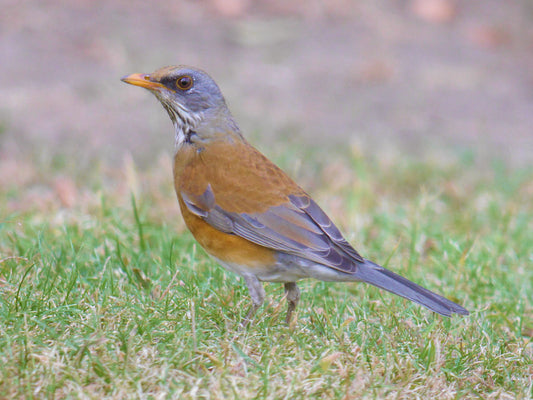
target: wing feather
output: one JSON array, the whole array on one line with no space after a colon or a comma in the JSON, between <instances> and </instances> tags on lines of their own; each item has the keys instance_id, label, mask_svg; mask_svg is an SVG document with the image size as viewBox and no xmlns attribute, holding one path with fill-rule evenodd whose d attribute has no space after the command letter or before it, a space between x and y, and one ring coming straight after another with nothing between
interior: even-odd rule
<instances>
[{"instance_id":1,"label":"wing feather","mask_svg":"<svg viewBox=\"0 0 533 400\"><path fill-rule=\"evenodd\" d=\"M258 213L239 213L226 211L216 203L216 197L210 184L201 195L193 195L182 191L180 194L189 211L198 216L214 227L224 232L237 235L260 245L310 260L344 272L354 273L359 263L364 263L364 259L356 251L344 238L338 229L329 218L309 196L303 195L291 195L286 203L271 207L266 212Z\"/></svg>"}]
</instances>

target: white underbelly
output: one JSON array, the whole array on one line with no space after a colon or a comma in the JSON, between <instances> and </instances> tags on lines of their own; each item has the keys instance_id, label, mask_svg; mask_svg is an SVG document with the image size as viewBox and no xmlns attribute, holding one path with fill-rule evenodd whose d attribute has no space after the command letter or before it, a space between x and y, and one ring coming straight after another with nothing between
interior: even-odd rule
<instances>
[{"instance_id":1,"label":"white underbelly","mask_svg":"<svg viewBox=\"0 0 533 400\"><path fill-rule=\"evenodd\" d=\"M262 269L256 267L252 270L241 265L233 263L224 262L215 257L212 257L223 267L239 275L243 276L252 274L257 277L260 281L271 282L295 282L307 278L312 278L324 281L356 281L354 276L320 264L305 260L300 259L300 262L283 263L279 261L274 265L266 266Z\"/></svg>"}]
</instances>

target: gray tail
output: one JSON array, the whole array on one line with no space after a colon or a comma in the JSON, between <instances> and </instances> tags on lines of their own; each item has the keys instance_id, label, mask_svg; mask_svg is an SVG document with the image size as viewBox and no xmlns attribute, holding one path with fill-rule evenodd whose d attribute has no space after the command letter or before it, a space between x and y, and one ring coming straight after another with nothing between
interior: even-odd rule
<instances>
[{"instance_id":1,"label":"gray tail","mask_svg":"<svg viewBox=\"0 0 533 400\"><path fill-rule=\"evenodd\" d=\"M466 309L451 301L423 287L412 282L407 279L384 268L366 259L364 264L360 264L355 274L358 279L417 303L441 315L449 317L455 313L463 315L470 315Z\"/></svg>"}]
</instances>

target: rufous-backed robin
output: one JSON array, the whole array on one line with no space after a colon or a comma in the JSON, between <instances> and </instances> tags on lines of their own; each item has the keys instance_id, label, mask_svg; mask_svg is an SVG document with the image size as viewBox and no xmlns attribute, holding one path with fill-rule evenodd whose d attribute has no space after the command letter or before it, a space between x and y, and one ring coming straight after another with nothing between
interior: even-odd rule
<instances>
[{"instance_id":1,"label":"rufous-backed robin","mask_svg":"<svg viewBox=\"0 0 533 400\"><path fill-rule=\"evenodd\" d=\"M198 69L186 66L172 66L162 68L150 74L132 74L121 78L124 82L148 89L156 96L168 113L175 129L174 184L183 218L187 226L201 246L224 267L242 276L246 282L253 304L242 325L246 325L263 302L265 294L261 281L283 282L289 307L286 318L288 324L301 296L296 281L310 277L325 281L363 281L420 304L441 315L450 316L454 313L465 315L469 314L465 308L406 279L361 256L346 240L331 220L309 195L280 169L246 141L228 108L219 87L208 74Z\"/></svg>"}]
</instances>

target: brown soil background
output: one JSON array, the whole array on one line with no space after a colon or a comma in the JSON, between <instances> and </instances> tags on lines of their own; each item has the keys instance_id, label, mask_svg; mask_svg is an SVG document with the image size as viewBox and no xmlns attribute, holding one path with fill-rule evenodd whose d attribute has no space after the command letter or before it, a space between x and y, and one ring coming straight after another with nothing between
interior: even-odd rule
<instances>
[{"instance_id":1,"label":"brown soil background","mask_svg":"<svg viewBox=\"0 0 533 400\"><path fill-rule=\"evenodd\" d=\"M60 155L81 160L99 159L114 164L130 153L139 165L149 165L160 153L172 153L173 137L170 121L150 94L119 82L121 76L134 72L149 72L164 65L183 63L198 66L208 71L219 84L245 135L260 147L300 143L305 147L322 146L327 149L349 145L381 155L390 152L433 157L465 151L490 160L497 158L518 166L533 165L533 1L468 0L286 1L217 0L205 1L105 1L83 0L25 1L1 0L0 23L0 158L21 161Z\"/></svg>"}]
</instances>

